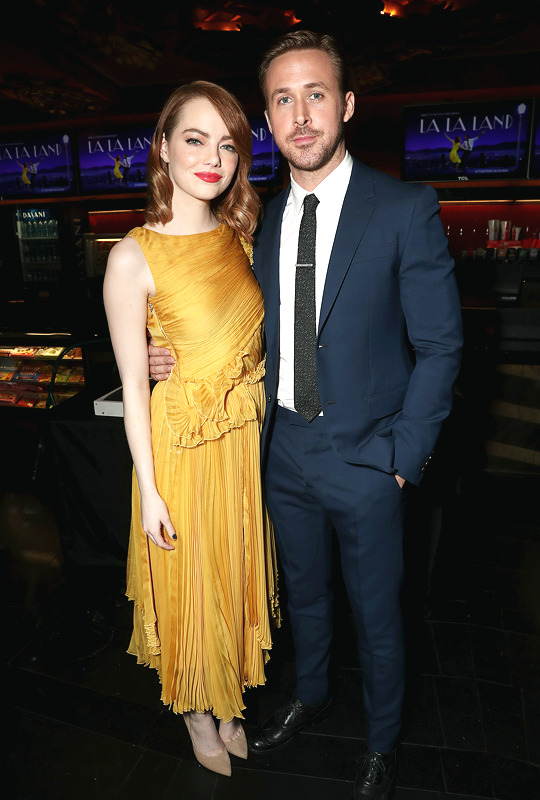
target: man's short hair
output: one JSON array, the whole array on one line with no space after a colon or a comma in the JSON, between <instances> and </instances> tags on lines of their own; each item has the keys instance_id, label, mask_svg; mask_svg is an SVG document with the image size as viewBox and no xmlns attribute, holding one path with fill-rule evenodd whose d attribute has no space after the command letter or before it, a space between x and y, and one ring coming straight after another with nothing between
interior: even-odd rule
<instances>
[{"instance_id":1,"label":"man's short hair","mask_svg":"<svg viewBox=\"0 0 540 800\"><path fill-rule=\"evenodd\" d=\"M261 90L266 99L266 78L271 63L275 58L290 52L304 50L319 50L325 53L331 60L340 92L345 95L346 69L345 60L340 46L336 39L330 34L323 34L305 30L300 30L287 33L276 40L263 55L258 70L258 77Z\"/></svg>"}]
</instances>

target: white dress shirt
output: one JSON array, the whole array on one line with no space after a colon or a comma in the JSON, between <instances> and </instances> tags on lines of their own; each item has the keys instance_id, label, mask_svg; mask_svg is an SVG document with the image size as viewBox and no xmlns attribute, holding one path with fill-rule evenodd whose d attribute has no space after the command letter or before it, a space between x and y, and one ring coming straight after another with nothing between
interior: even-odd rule
<instances>
[{"instance_id":1,"label":"white dress shirt","mask_svg":"<svg viewBox=\"0 0 540 800\"><path fill-rule=\"evenodd\" d=\"M318 328L320 311L327 270L344 199L350 180L353 163L350 155L347 152L342 162L317 187L313 192L309 192L299 186L291 176L291 190L282 216L279 265L280 293L280 355L277 399L279 404L294 412L294 317L295 295L295 266L297 258L299 231L303 210L303 202L306 194L315 194L319 201L316 211L317 225L315 267L316 319Z\"/></svg>"}]
</instances>

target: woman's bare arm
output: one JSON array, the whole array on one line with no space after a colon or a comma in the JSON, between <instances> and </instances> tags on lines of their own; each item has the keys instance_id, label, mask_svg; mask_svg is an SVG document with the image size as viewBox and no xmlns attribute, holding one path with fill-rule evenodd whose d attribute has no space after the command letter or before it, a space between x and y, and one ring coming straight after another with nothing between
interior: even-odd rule
<instances>
[{"instance_id":1,"label":"woman's bare arm","mask_svg":"<svg viewBox=\"0 0 540 800\"><path fill-rule=\"evenodd\" d=\"M165 504L156 487L151 439L150 416L150 396L146 326L148 296L154 292L152 276L140 247L133 239L128 236L112 248L109 256L104 283L104 301L114 353L122 381L125 429L137 476L141 497L142 527L154 543L165 549L174 549L163 533L164 528L170 538L175 539L176 535Z\"/></svg>"}]
</instances>

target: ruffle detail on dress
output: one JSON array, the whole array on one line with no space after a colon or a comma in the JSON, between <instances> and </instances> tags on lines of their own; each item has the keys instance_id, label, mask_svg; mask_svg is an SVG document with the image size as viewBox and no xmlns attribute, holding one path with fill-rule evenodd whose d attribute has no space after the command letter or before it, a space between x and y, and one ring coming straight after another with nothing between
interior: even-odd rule
<instances>
[{"instance_id":1,"label":"ruffle detail on dress","mask_svg":"<svg viewBox=\"0 0 540 800\"><path fill-rule=\"evenodd\" d=\"M241 235L239 238L243 248L249 260L251 266L253 267L254 260L253 255L253 244L248 242Z\"/></svg>"},{"instance_id":2,"label":"ruffle detail on dress","mask_svg":"<svg viewBox=\"0 0 540 800\"><path fill-rule=\"evenodd\" d=\"M148 650L151 655L157 655L161 654L161 643L157 631L157 625L155 622L151 624L144 626L145 631Z\"/></svg>"},{"instance_id":3,"label":"ruffle detail on dress","mask_svg":"<svg viewBox=\"0 0 540 800\"><path fill-rule=\"evenodd\" d=\"M175 364L164 388L165 412L167 425L173 437L173 446L191 448L203 442L217 439L232 429L240 427L248 421L258 420L257 405L249 386L263 380L265 373L265 363L264 359L251 369L246 363L253 359L247 351L240 351L235 358L216 374L208 378L194 378L179 375L178 364Z\"/></svg>"},{"instance_id":4,"label":"ruffle detail on dress","mask_svg":"<svg viewBox=\"0 0 540 800\"><path fill-rule=\"evenodd\" d=\"M134 615L134 626L132 638L128 651L131 654L137 655L138 663L143 663L147 665L157 667L161 653L161 642L159 637L156 618L154 613L147 615L142 605L127 592L127 597L134 602L136 612ZM153 621L147 624L146 619L147 616L153 617Z\"/></svg>"}]
</instances>

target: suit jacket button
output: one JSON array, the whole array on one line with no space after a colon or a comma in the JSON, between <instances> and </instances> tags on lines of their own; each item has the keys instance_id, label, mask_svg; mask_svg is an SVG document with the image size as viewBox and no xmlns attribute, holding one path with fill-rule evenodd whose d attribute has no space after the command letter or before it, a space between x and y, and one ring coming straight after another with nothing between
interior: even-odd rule
<instances>
[{"instance_id":1,"label":"suit jacket button","mask_svg":"<svg viewBox=\"0 0 540 800\"><path fill-rule=\"evenodd\" d=\"M267 398L267 402L270 403L272 401L272 397L270 394Z\"/></svg>"}]
</instances>

